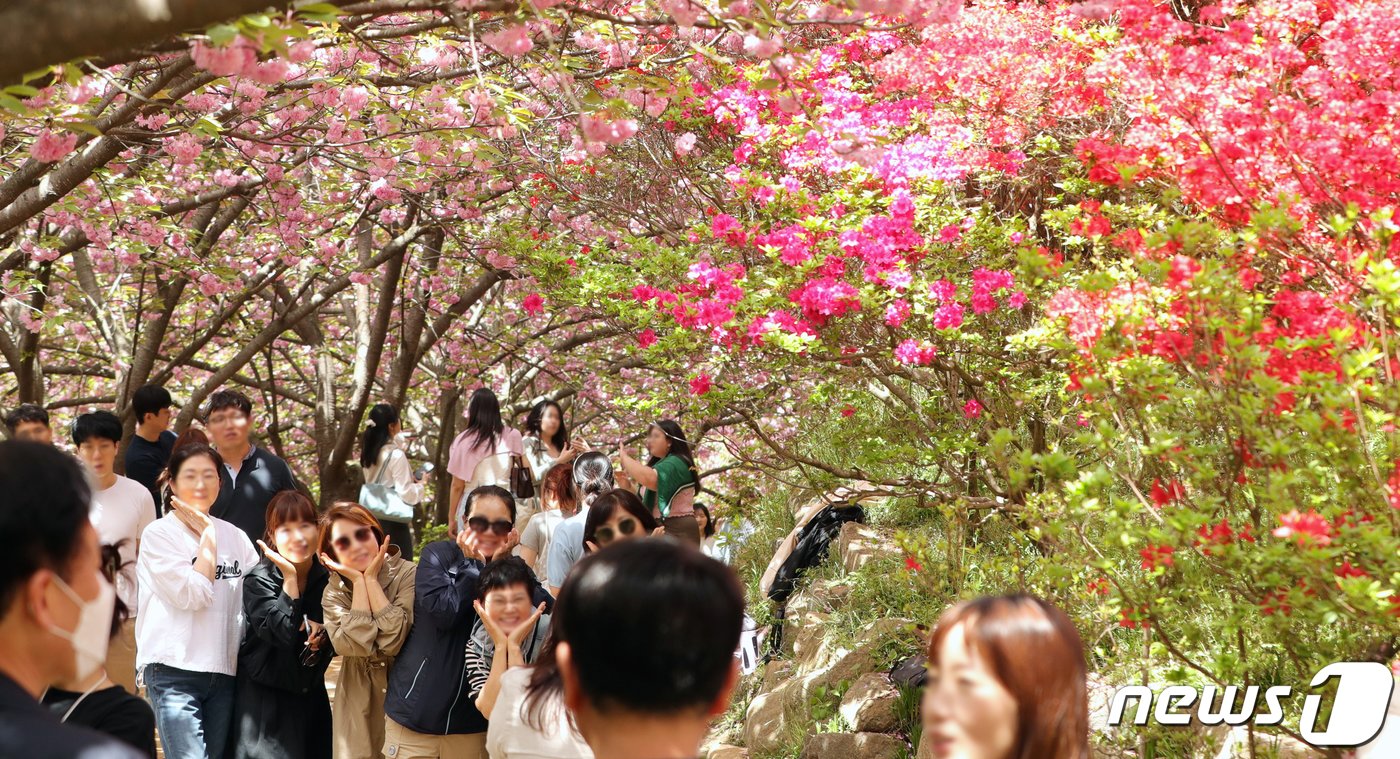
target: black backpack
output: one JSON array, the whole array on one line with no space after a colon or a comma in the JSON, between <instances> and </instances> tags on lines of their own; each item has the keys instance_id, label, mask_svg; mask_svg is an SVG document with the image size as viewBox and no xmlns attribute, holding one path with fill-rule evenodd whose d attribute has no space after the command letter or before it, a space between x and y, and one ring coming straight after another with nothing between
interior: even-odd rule
<instances>
[{"instance_id":1,"label":"black backpack","mask_svg":"<svg viewBox=\"0 0 1400 759\"><path fill-rule=\"evenodd\" d=\"M770 599L781 604L786 602L794 590L797 581L808 568L819 565L826 557L830 544L839 534L843 525L848 522L865 523L865 513L862 507L839 502L825 507L806 524L799 533L792 552L776 573L768 594Z\"/></svg>"},{"instance_id":2,"label":"black backpack","mask_svg":"<svg viewBox=\"0 0 1400 759\"><path fill-rule=\"evenodd\" d=\"M848 522L865 523L865 512L861 506L838 502L825 507L805 525L798 534L793 550L776 573L768 594L768 598L779 605L774 624L768 638L768 645L763 660L767 662L781 651L786 602L793 592L797 581L808 568L817 566L826 558L831 541L838 536L843 525Z\"/></svg>"}]
</instances>

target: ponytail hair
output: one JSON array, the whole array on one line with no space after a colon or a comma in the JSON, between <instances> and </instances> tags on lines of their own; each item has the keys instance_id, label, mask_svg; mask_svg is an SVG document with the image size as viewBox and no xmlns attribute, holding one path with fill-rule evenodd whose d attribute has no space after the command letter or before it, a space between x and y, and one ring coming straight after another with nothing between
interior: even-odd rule
<instances>
[{"instance_id":1,"label":"ponytail hair","mask_svg":"<svg viewBox=\"0 0 1400 759\"><path fill-rule=\"evenodd\" d=\"M601 495L616 488L612 464L606 455L600 452L590 451L577 457L573 464L573 479L577 501L580 509L587 508Z\"/></svg>"},{"instance_id":2,"label":"ponytail hair","mask_svg":"<svg viewBox=\"0 0 1400 759\"><path fill-rule=\"evenodd\" d=\"M400 421L399 412L392 405L381 403L375 405L369 412L366 426L361 439L361 450L360 461L362 468L366 470L377 463L382 448L390 439L389 427Z\"/></svg>"}]
</instances>

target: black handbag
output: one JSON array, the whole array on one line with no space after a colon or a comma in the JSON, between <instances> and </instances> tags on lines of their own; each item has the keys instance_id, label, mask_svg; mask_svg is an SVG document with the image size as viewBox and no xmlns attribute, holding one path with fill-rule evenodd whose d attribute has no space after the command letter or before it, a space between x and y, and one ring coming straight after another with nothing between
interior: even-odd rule
<instances>
[{"instance_id":1,"label":"black handbag","mask_svg":"<svg viewBox=\"0 0 1400 759\"><path fill-rule=\"evenodd\" d=\"M535 497L536 490L532 471L520 455L512 454L511 459L509 477L510 489L513 496L518 499L529 499Z\"/></svg>"}]
</instances>

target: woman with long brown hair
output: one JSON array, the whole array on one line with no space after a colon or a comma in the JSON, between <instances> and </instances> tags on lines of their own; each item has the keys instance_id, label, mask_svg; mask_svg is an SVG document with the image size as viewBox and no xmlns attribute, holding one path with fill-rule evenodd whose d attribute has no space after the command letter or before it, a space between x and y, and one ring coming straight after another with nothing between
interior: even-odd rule
<instances>
[{"instance_id":1,"label":"woman with long brown hair","mask_svg":"<svg viewBox=\"0 0 1400 759\"><path fill-rule=\"evenodd\" d=\"M399 557L376 517L356 503L336 503L322 516L320 534L321 562L334 573L323 596L324 626L331 646L342 658L342 667L337 680L332 714L335 759L379 759L384 741L384 700L388 669L404 644L412 625L417 565Z\"/></svg>"},{"instance_id":2,"label":"woman with long brown hair","mask_svg":"<svg viewBox=\"0 0 1400 759\"><path fill-rule=\"evenodd\" d=\"M929 674L922 707L924 736L939 759L1089 759L1085 650L1076 627L1064 612L1035 596L1020 594L976 599L956 605L942 615L931 639L928 654Z\"/></svg>"}]
</instances>

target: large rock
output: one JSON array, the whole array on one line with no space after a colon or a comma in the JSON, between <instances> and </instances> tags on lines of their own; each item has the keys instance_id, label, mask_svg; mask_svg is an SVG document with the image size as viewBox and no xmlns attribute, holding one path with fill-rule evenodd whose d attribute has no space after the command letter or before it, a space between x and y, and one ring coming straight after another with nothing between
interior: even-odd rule
<instances>
[{"instance_id":1,"label":"large rock","mask_svg":"<svg viewBox=\"0 0 1400 759\"><path fill-rule=\"evenodd\" d=\"M860 676L883 670L887 664L877 656L883 644L913 624L910 620L895 618L884 618L871 623L862 630L852 645L844 646L823 638L810 656L798 661L799 692L795 694L803 705L820 687L829 692L838 691L842 682L853 685Z\"/></svg>"},{"instance_id":2,"label":"large rock","mask_svg":"<svg viewBox=\"0 0 1400 759\"><path fill-rule=\"evenodd\" d=\"M843 565L848 572L853 572L874 561L886 558L899 558L904 554L892 538L866 525L854 522L849 522L844 524L837 540L837 548Z\"/></svg>"},{"instance_id":3,"label":"large rock","mask_svg":"<svg viewBox=\"0 0 1400 759\"><path fill-rule=\"evenodd\" d=\"M850 726L858 733L894 733L899 728L895 705L900 694L886 674L877 672L860 676L846 693L840 706L840 712Z\"/></svg>"},{"instance_id":4,"label":"large rock","mask_svg":"<svg viewBox=\"0 0 1400 759\"><path fill-rule=\"evenodd\" d=\"M779 751L787 745L790 739L789 703L796 704L805 703L805 699L798 698L796 693L800 690L801 680L789 679L774 689L760 694L751 701L745 715L743 733L745 745L752 751L758 753Z\"/></svg>"},{"instance_id":5,"label":"large rock","mask_svg":"<svg viewBox=\"0 0 1400 759\"><path fill-rule=\"evenodd\" d=\"M904 741L891 736L877 733L830 733L809 736L803 747L801 759L897 759L907 754L907 747Z\"/></svg>"}]
</instances>

